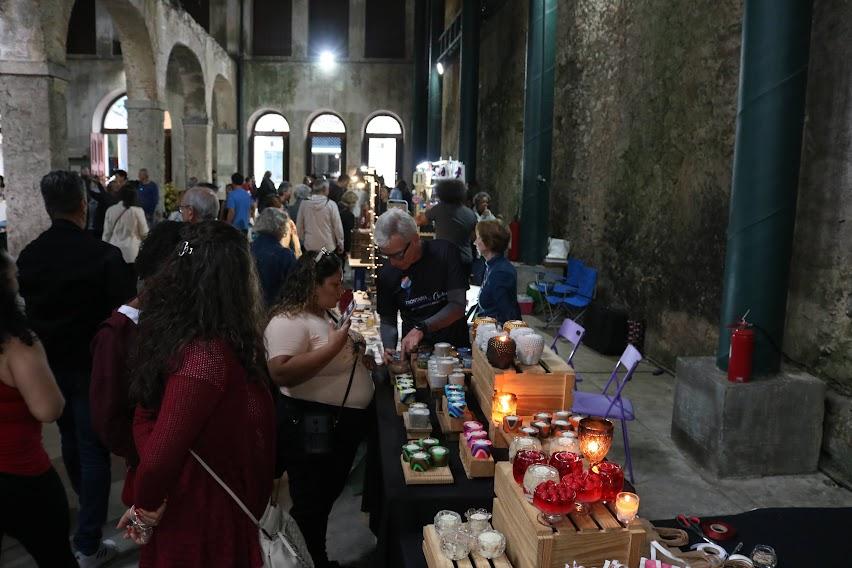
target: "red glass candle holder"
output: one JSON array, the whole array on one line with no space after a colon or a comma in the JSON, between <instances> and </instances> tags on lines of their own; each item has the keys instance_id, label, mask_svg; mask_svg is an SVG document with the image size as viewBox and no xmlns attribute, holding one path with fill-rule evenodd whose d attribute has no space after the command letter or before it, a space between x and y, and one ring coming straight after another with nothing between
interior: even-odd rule
<instances>
[{"instance_id":1,"label":"red glass candle holder","mask_svg":"<svg viewBox=\"0 0 852 568\"><path fill-rule=\"evenodd\" d=\"M573 510L576 494L574 490L565 483L550 480L542 483L537 486L534 492L533 499L533 505L542 512L538 519L543 525L554 526L563 520L563 515L569 513Z\"/></svg>"},{"instance_id":2,"label":"red glass candle holder","mask_svg":"<svg viewBox=\"0 0 852 568\"><path fill-rule=\"evenodd\" d=\"M624 474L623 470L619 464L613 462L605 461L593 467L593 471L600 475L602 482L602 491L601 500L611 502L615 501L617 494L623 490L624 480Z\"/></svg>"},{"instance_id":3,"label":"red glass candle holder","mask_svg":"<svg viewBox=\"0 0 852 568\"><path fill-rule=\"evenodd\" d=\"M559 451L552 454L548 464L554 467L560 472L560 480L566 476L580 474L583 470L583 459L581 455L567 451Z\"/></svg>"},{"instance_id":4,"label":"red glass candle holder","mask_svg":"<svg viewBox=\"0 0 852 568\"><path fill-rule=\"evenodd\" d=\"M578 474L567 476L561 480L568 485L576 492L575 503L577 513L588 514L589 510L589 504L599 501L601 498L603 486L601 476L593 471L583 471Z\"/></svg>"},{"instance_id":5,"label":"red glass candle holder","mask_svg":"<svg viewBox=\"0 0 852 568\"><path fill-rule=\"evenodd\" d=\"M541 464L546 465L548 461L546 454L544 452L536 450L519 450L515 456L513 464L513 476L517 484L522 485L527 468L531 465L536 464Z\"/></svg>"}]
</instances>

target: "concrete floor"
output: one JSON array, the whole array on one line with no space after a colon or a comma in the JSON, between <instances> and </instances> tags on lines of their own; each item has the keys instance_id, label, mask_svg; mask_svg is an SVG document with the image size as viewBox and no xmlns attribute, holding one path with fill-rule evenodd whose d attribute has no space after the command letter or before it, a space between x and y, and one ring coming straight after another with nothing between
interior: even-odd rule
<instances>
[{"instance_id":1,"label":"concrete floor","mask_svg":"<svg viewBox=\"0 0 852 568\"><path fill-rule=\"evenodd\" d=\"M640 515L650 519L671 518L680 513L702 516L740 513L754 508L792 506L829 507L852 506L852 492L838 486L823 474L767 477L756 479L719 481L708 476L703 470L687 460L672 443L670 433L675 378L666 372L655 376L656 367L643 361L624 393L633 400L638 419L628 425L637 491L641 497ZM360 481L363 469L356 467L354 475L331 515L329 531L329 556L348 566L367 567L375 541L367 526L367 517L360 512ZM583 380L579 389L591 392L600 392L617 358L602 356L588 348L581 347L575 357L575 367ZM113 537L125 553L110 567L127 568L137 566L138 553L112 529L123 511L119 499L123 466L117 459L114 463L110 519L104 532L106 538ZM8 537L4 541L0 568L22 568L32 566L30 559L18 544ZM56 428L52 425L45 428L45 444L54 464L63 476ZM609 458L623 464L624 445L617 427L615 440ZM526 317L530 324L540 328L541 321L535 317ZM68 492L72 508L76 507L76 499L69 487ZM282 502L288 501L287 491L282 490Z\"/></svg>"}]
</instances>

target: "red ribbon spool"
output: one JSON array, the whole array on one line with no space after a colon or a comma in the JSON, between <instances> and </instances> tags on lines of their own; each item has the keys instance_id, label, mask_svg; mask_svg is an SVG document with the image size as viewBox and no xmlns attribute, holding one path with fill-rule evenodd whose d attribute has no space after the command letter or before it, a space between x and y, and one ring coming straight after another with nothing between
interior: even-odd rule
<instances>
[{"instance_id":1,"label":"red ribbon spool","mask_svg":"<svg viewBox=\"0 0 852 568\"><path fill-rule=\"evenodd\" d=\"M737 532L735 527L721 520L715 520L713 521L705 521L701 523L701 528L704 534L709 538L715 541L727 541L732 539L736 536Z\"/></svg>"}]
</instances>

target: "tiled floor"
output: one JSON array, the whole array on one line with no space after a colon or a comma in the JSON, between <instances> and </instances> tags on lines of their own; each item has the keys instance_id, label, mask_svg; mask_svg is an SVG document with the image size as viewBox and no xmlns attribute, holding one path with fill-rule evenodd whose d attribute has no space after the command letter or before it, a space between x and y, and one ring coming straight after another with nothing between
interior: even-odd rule
<instances>
[{"instance_id":1,"label":"tiled floor","mask_svg":"<svg viewBox=\"0 0 852 568\"><path fill-rule=\"evenodd\" d=\"M808 505L814 507L852 506L852 493L838 486L822 474L770 477L746 480L715 480L685 458L672 443L670 433L675 378L666 373L654 375L658 369L644 361L624 393L633 400L638 420L628 424L637 490L642 498L641 514L647 518L670 518L685 511L696 516L737 513L760 507ZM348 566L367 567L375 540L367 527L367 519L360 511L359 485L356 475L337 503L330 519L329 540L330 556ZM615 362L616 357L604 357L582 346L575 357L576 368L583 379L579 389L592 392L601 390ZM3 544L2 568L25 568L33 564L17 543L7 538ZM117 461L114 468L113 494L105 538L115 534L113 527L122 511L118 497L121 485L121 463ZM45 427L45 445L61 473L56 427ZM137 554L119 537L115 538L127 552L110 567L127 568L137 565ZM623 463L623 440L617 429L615 441L610 458ZM69 488L69 498L74 508L76 500ZM536 318L527 317L531 324L541 324Z\"/></svg>"}]
</instances>

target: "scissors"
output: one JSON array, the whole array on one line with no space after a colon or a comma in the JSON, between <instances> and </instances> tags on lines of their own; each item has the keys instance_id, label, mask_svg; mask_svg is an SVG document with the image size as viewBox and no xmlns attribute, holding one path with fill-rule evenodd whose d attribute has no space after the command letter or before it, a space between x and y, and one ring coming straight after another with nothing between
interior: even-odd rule
<instances>
[{"instance_id":1,"label":"scissors","mask_svg":"<svg viewBox=\"0 0 852 568\"><path fill-rule=\"evenodd\" d=\"M700 519L697 517L680 514L675 518L680 526L692 532L706 542L712 544L717 544L705 536L700 526Z\"/></svg>"}]
</instances>

